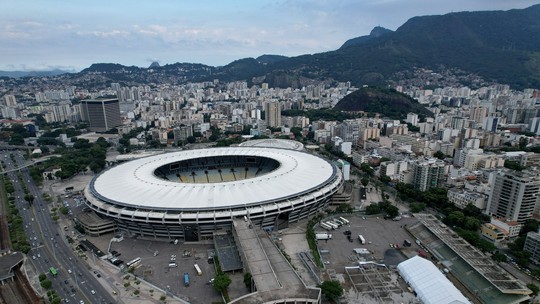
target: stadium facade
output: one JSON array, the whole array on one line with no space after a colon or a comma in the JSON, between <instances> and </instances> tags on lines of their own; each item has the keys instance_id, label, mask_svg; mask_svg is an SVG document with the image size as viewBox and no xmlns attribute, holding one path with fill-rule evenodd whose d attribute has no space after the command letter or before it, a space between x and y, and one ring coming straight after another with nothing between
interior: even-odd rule
<instances>
[{"instance_id":1,"label":"stadium facade","mask_svg":"<svg viewBox=\"0 0 540 304\"><path fill-rule=\"evenodd\" d=\"M115 166L94 177L84 192L87 205L101 216L115 221L118 228L139 236L197 241L211 238L215 231L230 230L234 218L248 217L252 224L265 229L284 229L290 224L326 208L333 194L342 186L343 180L341 173L333 163L312 154L294 150L252 147L229 147L172 152L138 159Z\"/></svg>"}]
</instances>

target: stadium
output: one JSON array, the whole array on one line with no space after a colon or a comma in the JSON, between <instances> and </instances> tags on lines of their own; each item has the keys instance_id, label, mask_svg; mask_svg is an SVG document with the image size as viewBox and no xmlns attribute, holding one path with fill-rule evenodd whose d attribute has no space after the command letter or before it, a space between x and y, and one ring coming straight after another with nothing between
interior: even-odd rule
<instances>
[{"instance_id":1,"label":"stadium","mask_svg":"<svg viewBox=\"0 0 540 304\"><path fill-rule=\"evenodd\" d=\"M249 218L253 224L266 229L284 229L289 224L319 211L327 206L331 197L343 184L342 174L331 162L314 155L294 150L257 147L229 147L171 152L138 159L117 165L94 177L84 191L87 205L102 217L113 220L119 229L139 236L197 241L211 238L214 232L221 230L230 230L233 218Z\"/></svg>"}]
</instances>

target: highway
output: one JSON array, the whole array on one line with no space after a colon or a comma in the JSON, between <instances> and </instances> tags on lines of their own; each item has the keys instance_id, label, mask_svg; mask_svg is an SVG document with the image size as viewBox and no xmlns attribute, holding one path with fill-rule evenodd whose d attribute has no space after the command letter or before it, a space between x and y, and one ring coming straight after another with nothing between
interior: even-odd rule
<instances>
[{"instance_id":1,"label":"highway","mask_svg":"<svg viewBox=\"0 0 540 304\"><path fill-rule=\"evenodd\" d=\"M59 227L52 219L49 207L42 197L42 191L34 182L30 176L28 169L24 168L19 171L23 181L29 192L35 199L31 205L24 200L24 193L22 184L19 179L17 171L10 171L17 167L9 155L14 154L15 163L23 166L26 162L20 151L0 151L0 157L4 162L8 177L12 182L15 190L13 194L16 198L17 205L25 226L25 230L32 248L28 254L27 259L34 267L38 273L46 273L48 278L53 282L53 288L65 302L82 303L112 303L116 302L108 291L98 282L98 278L90 271L85 261L80 261L71 248ZM54 278L48 270L52 267L58 269L58 275ZM41 290L43 295L47 294Z\"/></svg>"}]
</instances>

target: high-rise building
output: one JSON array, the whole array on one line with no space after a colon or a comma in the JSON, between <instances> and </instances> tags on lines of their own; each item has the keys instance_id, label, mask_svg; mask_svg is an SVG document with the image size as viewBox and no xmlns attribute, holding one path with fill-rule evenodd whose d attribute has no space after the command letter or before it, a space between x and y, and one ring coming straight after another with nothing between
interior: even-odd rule
<instances>
[{"instance_id":1,"label":"high-rise building","mask_svg":"<svg viewBox=\"0 0 540 304\"><path fill-rule=\"evenodd\" d=\"M3 105L10 107L16 107L17 105L16 97L13 95L11 95L7 94L9 95L4 95L3 100L2 106Z\"/></svg>"},{"instance_id":2,"label":"high-rise building","mask_svg":"<svg viewBox=\"0 0 540 304\"><path fill-rule=\"evenodd\" d=\"M445 179L445 165L444 161L432 159L425 161L421 161L414 163L412 167L413 171L413 182L414 188L420 191L426 191L431 188L435 188L440 186L444 183Z\"/></svg>"},{"instance_id":3,"label":"high-rise building","mask_svg":"<svg viewBox=\"0 0 540 304\"><path fill-rule=\"evenodd\" d=\"M182 126L175 128L174 127L173 133L175 142L182 141L187 141L187 138L191 136L193 136L193 129L191 125L187 125L189 126Z\"/></svg>"},{"instance_id":4,"label":"high-rise building","mask_svg":"<svg viewBox=\"0 0 540 304\"><path fill-rule=\"evenodd\" d=\"M494 117L491 116L484 118L483 125L483 129L488 132L496 132L499 122L500 118L498 117Z\"/></svg>"},{"instance_id":5,"label":"high-rise building","mask_svg":"<svg viewBox=\"0 0 540 304\"><path fill-rule=\"evenodd\" d=\"M528 232L526 238L523 250L529 253L530 254L529 261L536 265L540 265L540 234L537 232Z\"/></svg>"},{"instance_id":6,"label":"high-rise building","mask_svg":"<svg viewBox=\"0 0 540 304\"><path fill-rule=\"evenodd\" d=\"M532 218L536 207L539 202L540 184L540 177L537 172L527 171L502 170L498 172L494 179L486 210L491 214L498 217L505 218L511 221L516 221L522 224Z\"/></svg>"},{"instance_id":7,"label":"high-rise building","mask_svg":"<svg viewBox=\"0 0 540 304\"><path fill-rule=\"evenodd\" d=\"M414 113L408 113L407 116L406 122L412 124L414 126L418 126L419 121L419 117L418 114Z\"/></svg>"},{"instance_id":8,"label":"high-rise building","mask_svg":"<svg viewBox=\"0 0 540 304\"><path fill-rule=\"evenodd\" d=\"M267 102L265 105L265 120L268 127L281 127L281 107L279 102L277 101L270 101L272 102Z\"/></svg>"},{"instance_id":9,"label":"high-rise building","mask_svg":"<svg viewBox=\"0 0 540 304\"><path fill-rule=\"evenodd\" d=\"M488 111L489 110L485 107L479 106L475 106L470 109L470 119L478 123L482 123L483 122L485 117L487 117Z\"/></svg>"},{"instance_id":10,"label":"high-rise building","mask_svg":"<svg viewBox=\"0 0 540 304\"><path fill-rule=\"evenodd\" d=\"M540 135L540 117L536 117L532 119L530 123L530 132L532 132L536 134L536 135Z\"/></svg>"},{"instance_id":11,"label":"high-rise building","mask_svg":"<svg viewBox=\"0 0 540 304\"><path fill-rule=\"evenodd\" d=\"M119 101L117 98L108 98L110 99L105 99L83 100L81 104L82 113L82 119L89 122L89 129L92 131L107 131L122 124L121 123Z\"/></svg>"}]
</instances>

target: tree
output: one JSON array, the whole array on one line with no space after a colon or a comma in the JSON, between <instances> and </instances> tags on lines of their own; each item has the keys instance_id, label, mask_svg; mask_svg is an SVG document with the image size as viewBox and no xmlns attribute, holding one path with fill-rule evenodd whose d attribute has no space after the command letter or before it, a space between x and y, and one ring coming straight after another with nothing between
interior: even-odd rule
<instances>
[{"instance_id":1,"label":"tree","mask_svg":"<svg viewBox=\"0 0 540 304\"><path fill-rule=\"evenodd\" d=\"M457 226L461 227L464 222L465 218L463 212L459 211L452 211L445 219L445 221L448 225Z\"/></svg>"},{"instance_id":2,"label":"tree","mask_svg":"<svg viewBox=\"0 0 540 304\"><path fill-rule=\"evenodd\" d=\"M353 211L353 207L351 205L345 203L338 205L336 208L336 212L339 213L352 213Z\"/></svg>"},{"instance_id":3,"label":"tree","mask_svg":"<svg viewBox=\"0 0 540 304\"><path fill-rule=\"evenodd\" d=\"M51 300L51 304L60 304L61 302L61 298L57 297L55 297Z\"/></svg>"},{"instance_id":4,"label":"tree","mask_svg":"<svg viewBox=\"0 0 540 304\"><path fill-rule=\"evenodd\" d=\"M507 261L507 257L503 254L497 251L492 255L492 259L497 262L499 263L501 262L505 262Z\"/></svg>"},{"instance_id":5,"label":"tree","mask_svg":"<svg viewBox=\"0 0 540 304\"><path fill-rule=\"evenodd\" d=\"M381 175L379 179L380 179L381 182L385 183L385 184L390 182L392 181L390 177L386 175Z\"/></svg>"},{"instance_id":6,"label":"tree","mask_svg":"<svg viewBox=\"0 0 540 304\"><path fill-rule=\"evenodd\" d=\"M508 244L509 249L511 250L514 255L517 253L522 251L523 250L526 238L526 237L527 236L523 235L516 238L514 242Z\"/></svg>"},{"instance_id":7,"label":"tree","mask_svg":"<svg viewBox=\"0 0 540 304\"><path fill-rule=\"evenodd\" d=\"M361 179L361 183L365 188L369 183L369 179L364 177L364 178Z\"/></svg>"},{"instance_id":8,"label":"tree","mask_svg":"<svg viewBox=\"0 0 540 304\"><path fill-rule=\"evenodd\" d=\"M330 301L333 302L337 301L343 294L343 289L339 282L337 281L324 281L320 286L322 294Z\"/></svg>"},{"instance_id":9,"label":"tree","mask_svg":"<svg viewBox=\"0 0 540 304\"><path fill-rule=\"evenodd\" d=\"M250 289L251 287L252 277L251 273L247 272L244 275L244 277L243 281L246 286L246 287Z\"/></svg>"},{"instance_id":10,"label":"tree","mask_svg":"<svg viewBox=\"0 0 540 304\"><path fill-rule=\"evenodd\" d=\"M230 278L227 274L221 273L216 276L214 282L214 289L218 291L218 292L222 292L226 290L230 284L231 283L231 279Z\"/></svg>"},{"instance_id":11,"label":"tree","mask_svg":"<svg viewBox=\"0 0 540 304\"><path fill-rule=\"evenodd\" d=\"M33 202L35 198L32 194L27 194L24 196L24 200L26 200L29 204L33 204Z\"/></svg>"},{"instance_id":12,"label":"tree","mask_svg":"<svg viewBox=\"0 0 540 304\"><path fill-rule=\"evenodd\" d=\"M187 138L187 142L192 144L196 142L196 138L193 136L188 136Z\"/></svg>"},{"instance_id":13,"label":"tree","mask_svg":"<svg viewBox=\"0 0 540 304\"><path fill-rule=\"evenodd\" d=\"M64 215L67 215L69 213L69 209L66 207L63 206L59 208L60 212Z\"/></svg>"},{"instance_id":14,"label":"tree","mask_svg":"<svg viewBox=\"0 0 540 304\"><path fill-rule=\"evenodd\" d=\"M539 287L536 285L532 283L530 283L526 285L528 289L529 288L532 291L534 296L538 295L539 290L540 292L540 287Z\"/></svg>"},{"instance_id":15,"label":"tree","mask_svg":"<svg viewBox=\"0 0 540 304\"><path fill-rule=\"evenodd\" d=\"M45 280L47 278L46 274L42 273L40 273L38 279L39 277L39 280L40 282Z\"/></svg>"},{"instance_id":16,"label":"tree","mask_svg":"<svg viewBox=\"0 0 540 304\"><path fill-rule=\"evenodd\" d=\"M369 175L373 175L374 171L372 167L368 164L366 163L362 163L360 167L361 171L362 171Z\"/></svg>"},{"instance_id":17,"label":"tree","mask_svg":"<svg viewBox=\"0 0 540 304\"><path fill-rule=\"evenodd\" d=\"M516 263L521 266L524 267L526 267L529 263L530 253L525 251L521 251L519 252L515 252L514 255L516 258Z\"/></svg>"},{"instance_id":18,"label":"tree","mask_svg":"<svg viewBox=\"0 0 540 304\"><path fill-rule=\"evenodd\" d=\"M444 160L444 159L446 156L444 153L440 151L436 151L434 154L434 158L435 157L439 159Z\"/></svg>"},{"instance_id":19,"label":"tree","mask_svg":"<svg viewBox=\"0 0 540 304\"><path fill-rule=\"evenodd\" d=\"M387 215L391 218L394 218L398 216L399 214L399 208L393 205L389 205L388 207L387 205L386 211Z\"/></svg>"},{"instance_id":20,"label":"tree","mask_svg":"<svg viewBox=\"0 0 540 304\"><path fill-rule=\"evenodd\" d=\"M410 207L411 212L416 213L418 213L422 211L426 208L426 204L422 203L412 203L411 202Z\"/></svg>"},{"instance_id":21,"label":"tree","mask_svg":"<svg viewBox=\"0 0 540 304\"><path fill-rule=\"evenodd\" d=\"M477 231L480 227L481 225L480 220L474 217L472 217L466 216L464 220L464 225L463 225L465 229L473 231Z\"/></svg>"},{"instance_id":22,"label":"tree","mask_svg":"<svg viewBox=\"0 0 540 304\"><path fill-rule=\"evenodd\" d=\"M11 138L9 142L9 145L24 145L24 139L22 135L15 133L11 135Z\"/></svg>"},{"instance_id":23,"label":"tree","mask_svg":"<svg viewBox=\"0 0 540 304\"><path fill-rule=\"evenodd\" d=\"M528 143L528 141L526 137L521 137L519 140L519 149L522 151L526 150L526 147Z\"/></svg>"},{"instance_id":24,"label":"tree","mask_svg":"<svg viewBox=\"0 0 540 304\"><path fill-rule=\"evenodd\" d=\"M522 166L521 166L519 162L510 160L505 160L504 165L504 167L510 169L518 171L521 171L526 168Z\"/></svg>"},{"instance_id":25,"label":"tree","mask_svg":"<svg viewBox=\"0 0 540 304\"><path fill-rule=\"evenodd\" d=\"M73 147L75 149L88 149L92 146L91 145L87 139L78 139L74 142Z\"/></svg>"},{"instance_id":26,"label":"tree","mask_svg":"<svg viewBox=\"0 0 540 304\"><path fill-rule=\"evenodd\" d=\"M381 212L381 209L378 204L373 203L366 207L366 214L370 215L375 214L377 214Z\"/></svg>"},{"instance_id":27,"label":"tree","mask_svg":"<svg viewBox=\"0 0 540 304\"><path fill-rule=\"evenodd\" d=\"M539 229L539 223L537 220L533 219L530 219L525 222L525 223L519 234L522 235L526 235L527 233L532 231L537 232Z\"/></svg>"},{"instance_id":28,"label":"tree","mask_svg":"<svg viewBox=\"0 0 540 304\"><path fill-rule=\"evenodd\" d=\"M148 142L148 146L151 148L152 148L156 149L161 147L161 144L159 140L152 140Z\"/></svg>"},{"instance_id":29,"label":"tree","mask_svg":"<svg viewBox=\"0 0 540 304\"><path fill-rule=\"evenodd\" d=\"M40 283L43 288L46 289L50 289L52 286L52 282L49 280L43 280L45 281L41 281L41 283Z\"/></svg>"}]
</instances>

